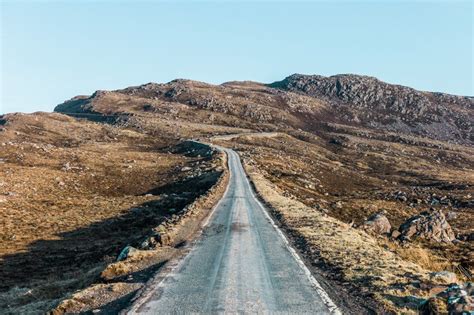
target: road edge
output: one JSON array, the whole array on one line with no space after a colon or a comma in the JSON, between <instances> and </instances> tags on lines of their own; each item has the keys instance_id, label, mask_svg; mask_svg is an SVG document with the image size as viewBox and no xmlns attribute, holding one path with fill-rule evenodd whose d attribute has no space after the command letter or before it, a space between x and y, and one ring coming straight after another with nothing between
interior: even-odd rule
<instances>
[{"instance_id":1,"label":"road edge","mask_svg":"<svg viewBox=\"0 0 474 315\"><path fill-rule=\"evenodd\" d=\"M264 201L263 197L258 194L254 183L251 178L248 174L245 168L239 155L237 154L245 172L247 180L246 182L252 194L260 208L262 210L266 217L282 239L286 247L296 261L299 266L304 272L306 276L317 292L320 296L324 303L328 308L331 314L338 315L342 315L342 311L340 309L331 298L314 276L310 270L306 265L303 260L285 234L278 226L270 213L267 208L261 201Z\"/></svg>"},{"instance_id":2,"label":"road edge","mask_svg":"<svg viewBox=\"0 0 474 315\"><path fill-rule=\"evenodd\" d=\"M225 182L225 188L223 192L219 193L220 197L218 201L214 203L211 209L201 220L199 230L192 236L192 240L188 244L184 246L180 252L175 255L151 278L144 285L135 295L130 302L128 306L119 313L120 315L131 314L139 314L140 309L149 299L155 293L157 288L161 287L163 282L168 278L173 275L175 270L183 263L184 259L192 250L202 234L203 229L208 225L215 211L219 206L223 199L222 197L227 193L232 175L229 170L228 161L229 161L227 152L221 148L207 143L203 143L219 150L224 156L223 167L224 165L224 171L221 178L211 190L218 191L220 186Z\"/></svg>"},{"instance_id":3,"label":"road edge","mask_svg":"<svg viewBox=\"0 0 474 315\"><path fill-rule=\"evenodd\" d=\"M322 286L328 295L334 300L339 302L338 307L343 313L356 314L395 314L381 307L379 303L371 297L359 296L360 291L354 289L349 292L346 286L347 282L342 282L338 277L338 271L335 266L327 265L322 268L316 265L312 265L310 258L305 255L305 251L297 245L306 240L302 236L295 234L292 228L286 225L284 221L281 221L278 215L280 212L263 196L259 193L252 178L248 173L246 168L246 171L249 181L256 191L256 195L260 202L265 205L268 213L280 230L286 237L301 259L304 263L306 267ZM335 277L328 277L329 274L337 276ZM247 167L253 167L247 164L246 164ZM257 170L256 173L261 175Z\"/></svg>"}]
</instances>

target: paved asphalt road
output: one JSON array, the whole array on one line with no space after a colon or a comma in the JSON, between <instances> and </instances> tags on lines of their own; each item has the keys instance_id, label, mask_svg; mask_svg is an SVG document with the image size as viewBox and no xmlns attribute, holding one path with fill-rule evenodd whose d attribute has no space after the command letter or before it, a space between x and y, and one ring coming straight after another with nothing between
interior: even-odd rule
<instances>
[{"instance_id":1,"label":"paved asphalt road","mask_svg":"<svg viewBox=\"0 0 474 315\"><path fill-rule=\"evenodd\" d=\"M231 176L227 191L217 206L201 236L189 252L174 268L168 275L152 284L149 292L137 301L128 314L199 313L291 313L322 314L339 313L337 308L299 260L293 250L288 247L286 241L255 196L249 184L238 156L233 150L223 149L228 153Z\"/></svg>"}]
</instances>

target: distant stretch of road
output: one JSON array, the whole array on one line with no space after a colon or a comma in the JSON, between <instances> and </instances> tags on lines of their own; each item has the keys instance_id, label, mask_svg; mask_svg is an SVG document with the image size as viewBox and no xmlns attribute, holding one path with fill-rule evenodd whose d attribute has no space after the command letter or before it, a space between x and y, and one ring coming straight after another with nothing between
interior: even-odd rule
<instances>
[{"instance_id":1,"label":"distant stretch of road","mask_svg":"<svg viewBox=\"0 0 474 315\"><path fill-rule=\"evenodd\" d=\"M167 275L152 283L148 293L138 300L129 310L129 314L200 313L271 313L339 314L339 311L303 264L256 197L248 181L237 153L233 150L221 148L227 153L230 172L231 176L227 190L210 217L201 237L195 243L188 253Z\"/></svg>"}]
</instances>

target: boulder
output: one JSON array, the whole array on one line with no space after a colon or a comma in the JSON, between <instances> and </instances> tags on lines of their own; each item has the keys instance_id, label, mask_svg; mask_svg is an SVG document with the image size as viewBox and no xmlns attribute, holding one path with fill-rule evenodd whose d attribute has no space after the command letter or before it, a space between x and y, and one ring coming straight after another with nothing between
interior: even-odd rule
<instances>
[{"instance_id":1,"label":"boulder","mask_svg":"<svg viewBox=\"0 0 474 315\"><path fill-rule=\"evenodd\" d=\"M438 272L433 272L429 274L430 279L433 283L440 284L449 284L456 283L457 281L457 277L455 273L447 271L442 271Z\"/></svg>"},{"instance_id":2,"label":"boulder","mask_svg":"<svg viewBox=\"0 0 474 315\"><path fill-rule=\"evenodd\" d=\"M452 284L447 288L441 292L430 298L424 303L420 309L420 314L472 314L474 310L474 298L472 288L473 284L468 282L463 284Z\"/></svg>"},{"instance_id":3,"label":"boulder","mask_svg":"<svg viewBox=\"0 0 474 315\"><path fill-rule=\"evenodd\" d=\"M455 235L450 225L446 220L445 216L441 210L437 210L431 209L430 211L426 211L410 218L398 228L401 235L398 237L405 241L417 238L422 238L433 241L450 243L455 239Z\"/></svg>"},{"instance_id":4,"label":"boulder","mask_svg":"<svg viewBox=\"0 0 474 315\"><path fill-rule=\"evenodd\" d=\"M463 296L459 296L461 297L453 299L450 302L448 299L448 310L450 314L473 314L474 312L474 297L465 295Z\"/></svg>"},{"instance_id":5,"label":"boulder","mask_svg":"<svg viewBox=\"0 0 474 315\"><path fill-rule=\"evenodd\" d=\"M392 231L391 236L392 239L396 239L400 237L399 236L402 234L397 230L393 230L395 231Z\"/></svg>"},{"instance_id":6,"label":"boulder","mask_svg":"<svg viewBox=\"0 0 474 315\"><path fill-rule=\"evenodd\" d=\"M117 259L117 261L122 261L133 255L136 251L137 252L139 251L135 248L131 246L126 246L120 253Z\"/></svg>"},{"instance_id":7,"label":"boulder","mask_svg":"<svg viewBox=\"0 0 474 315\"><path fill-rule=\"evenodd\" d=\"M388 219L383 212L379 212L379 213L372 214L364 223L362 226L363 229L377 234L389 234L391 230L391 225Z\"/></svg>"},{"instance_id":8,"label":"boulder","mask_svg":"<svg viewBox=\"0 0 474 315\"><path fill-rule=\"evenodd\" d=\"M343 207L343 203L340 201L338 201L334 203L333 206L335 208L341 209Z\"/></svg>"},{"instance_id":9,"label":"boulder","mask_svg":"<svg viewBox=\"0 0 474 315\"><path fill-rule=\"evenodd\" d=\"M435 296L428 299L420 308L420 314L425 315L443 314L447 314L448 313L446 301L444 299Z\"/></svg>"},{"instance_id":10,"label":"boulder","mask_svg":"<svg viewBox=\"0 0 474 315\"><path fill-rule=\"evenodd\" d=\"M474 232L470 232L472 233L460 234L456 238L462 241L474 241Z\"/></svg>"}]
</instances>

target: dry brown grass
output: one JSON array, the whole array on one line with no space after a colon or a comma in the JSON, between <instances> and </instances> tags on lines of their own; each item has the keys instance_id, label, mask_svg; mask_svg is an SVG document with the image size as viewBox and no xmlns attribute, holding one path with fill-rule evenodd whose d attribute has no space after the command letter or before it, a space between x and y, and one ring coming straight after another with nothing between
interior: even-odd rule
<instances>
[{"instance_id":1,"label":"dry brown grass","mask_svg":"<svg viewBox=\"0 0 474 315\"><path fill-rule=\"evenodd\" d=\"M385 240L382 240L381 243L392 251L396 253L399 257L407 261L409 261L424 267L426 269L432 271L443 271L447 270L452 271L457 271L453 267L451 262L447 259L439 256L430 250L419 245L407 246L401 246L398 243Z\"/></svg>"},{"instance_id":2,"label":"dry brown grass","mask_svg":"<svg viewBox=\"0 0 474 315\"><path fill-rule=\"evenodd\" d=\"M139 130L77 120L60 114L13 115L0 136L0 211L2 215L0 222L0 238L2 245L0 252L0 308L11 313L43 313L67 293L86 286L98 279L103 268L115 258L124 246L142 237L166 217L171 215L168 209L175 208L167 194L147 195L150 190L187 178L187 173L179 171L186 165L195 170L195 162L202 159L167 153L166 147L177 143L176 138L156 137ZM199 165L205 169L212 169L211 161ZM167 207L153 208L163 201ZM26 294L15 294L20 290Z\"/></svg>"},{"instance_id":3,"label":"dry brown grass","mask_svg":"<svg viewBox=\"0 0 474 315\"><path fill-rule=\"evenodd\" d=\"M222 196L227 186L229 178L228 170L224 170L220 177L210 189L186 207L186 211L181 215L177 221L163 229L162 234L167 236L168 244L153 250L134 250L125 260L108 264L101 273L101 282L105 281L107 284L92 285L66 298L52 310L52 314L61 314L81 311L86 312L98 307L107 313L115 313L123 309L135 294L129 292L143 287L147 280L152 277L172 258L184 255L187 251L179 245L194 238L201 225L202 220L208 216L216 203ZM225 154L219 154L215 166L225 169L227 162ZM133 280L133 283L120 283L122 279ZM123 285L122 289L115 287L111 289L110 286ZM87 297L85 302L83 296ZM124 294L129 294L127 298Z\"/></svg>"},{"instance_id":4,"label":"dry brown grass","mask_svg":"<svg viewBox=\"0 0 474 315\"><path fill-rule=\"evenodd\" d=\"M184 138L206 138L240 132L279 132L277 137L238 137L229 141L221 140L224 146L235 146L249 165L255 167L286 199L301 202L294 222L318 246L324 247L314 229L327 224L329 245L344 252L348 243L356 253L360 242L369 244L373 251L358 256L359 260L374 269L345 268L352 263L328 248L328 259L348 270L347 277L357 283L385 284L398 279L378 279L381 270L397 272L384 265L391 257L409 265L419 257L425 268L443 268L444 261L473 268L474 250L472 242L462 242L450 247L419 243L424 250L385 247L348 227L347 223L353 221L358 225L373 212L385 209L394 228L411 216L429 207L429 202L413 205L411 198L429 199L434 194L447 197L457 202L456 206L437 205L455 214L448 219L457 234L473 232L474 210L468 203L474 193L474 152L472 147L453 144L357 126L348 126L336 123L327 101L292 93L277 92L257 83L231 83L219 86L187 81L163 86L152 85L107 93L98 93L91 103L91 118L98 113L114 114L121 113L121 124L114 126L81 121L59 114L39 114L8 117L11 123L0 127L0 143L6 143L0 150L0 209L5 214L1 224L0 237L5 246L0 251L3 261L2 284L10 289L14 284L21 283L20 291L28 292L32 286L47 288L46 279L51 283L61 283L57 288L62 292L69 292L91 281L88 275L83 282L78 272L104 266L115 258L116 254L130 239L121 234L142 234L149 226L130 231L126 213L147 203L161 201L161 196L147 197L142 194L150 189L174 181L185 175L176 171L193 159L168 154L160 149ZM27 302L40 309L55 300L56 290L39 289L23 303L21 297L11 305L19 311ZM400 190L417 193L406 201L397 200L392 194ZM55 265L72 267L61 277L51 272ZM412 293L412 282L394 296ZM377 254L382 255L382 266L377 265ZM69 161L70 170L62 170ZM320 212L327 213L332 219L322 216ZM347 233L356 240L346 239ZM30 267L39 262L40 268ZM338 232L332 236L331 227ZM128 272L117 269L117 274ZM340 241L339 232L345 235Z\"/></svg>"},{"instance_id":5,"label":"dry brown grass","mask_svg":"<svg viewBox=\"0 0 474 315\"><path fill-rule=\"evenodd\" d=\"M241 136L228 141L220 140L222 145L235 146L240 152L243 159L256 168L270 181L281 189L285 196L294 197L309 207L322 211L343 222L352 222L359 227L372 213L384 210L394 229L410 217L432 207L441 208L449 215L448 220L457 234L471 233L474 228L474 208L468 204L474 194L474 164L472 148L430 140L413 138L420 145L415 145L377 140L349 134L321 134L317 136L302 132L294 132L292 136L281 134L277 137ZM435 260L449 263L448 270L456 270L455 266L460 264L474 272L474 242L459 242L451 246L426 242L418 244ZM452 201L451 205L430 205L431 199L444 197ZM398 190L407 193L407 200L401 200L396 197ZM343 139L341 144L330 143L334 139ZM422 203L417 203L415 199L419 199Z\"/></svg>"},{"instance_id":6,"label":"dry brown grass","mask_svg":"<svg viewBox=\"0 0 474 315\"><path fill-rule=\"evenodd\" d=\"M428 270L415 263L405 260L392 250L380 246L378 240L360 230L352 228L348 225L312 209L300 202L283 196L281 190L268 181L249 165L245 166L258 192L275 210L278 216L290 234L303 237L306 242L306 247L302 249L311 260L321 260L330 266L339 269L345 281L349 281L355 284L365 292L376 298L388 310L410 313L416 313L416 310L396 305L393 301L409 295L427 296L429 292L424 292L418 289L419 282L428 282Z\"/></svg>"},{"instance_id":7,"label":"dry brown grass","mask_svg":"<svg viewBox=\"0 0 474 315\"><path fill-rule=\"evenodd\" d=\"M460 263L472 266L472 243L462 242L451 245L420 242L403 246L384 237L375 238L358 229L351 228L349 222L359 225L372 213L383 209L395 229L408 218L431 206L426 204L410 204L413 198L426 198L430 196L446 196L455 202L465 202L472 191L473 178L469 171L473 166L474 162L469 155L470 148L437 143L437 149L427 149L409 145L348 136L342 146L332 144L328 141L336 136L323 135L326 139L302 133L295 133L296 138L305 138L305 142L281 133L278 137L248 136L218 138L222 145L232 146L238 149L260 193L277 211L277 216L287 228L290 235L303 239L306 246L300 250L311 260L322 261L341 274L343 280L357 286L360 295L369 294L388 310L396 312L417 312L416 308L422 299L429 296L438 284L429 280L428 272L445 270L458 272L458 278L464 279L455 266ZM439 205L447 211L455 211L458 217L448 219L456 232L461 233L472 230L473 208ZM393 194L400 190L408 193L408 200L398 200ZM442 186L459 188L437 188ZM438 161L439 155L445 158Z\"/></svg>"}]
</instances>

